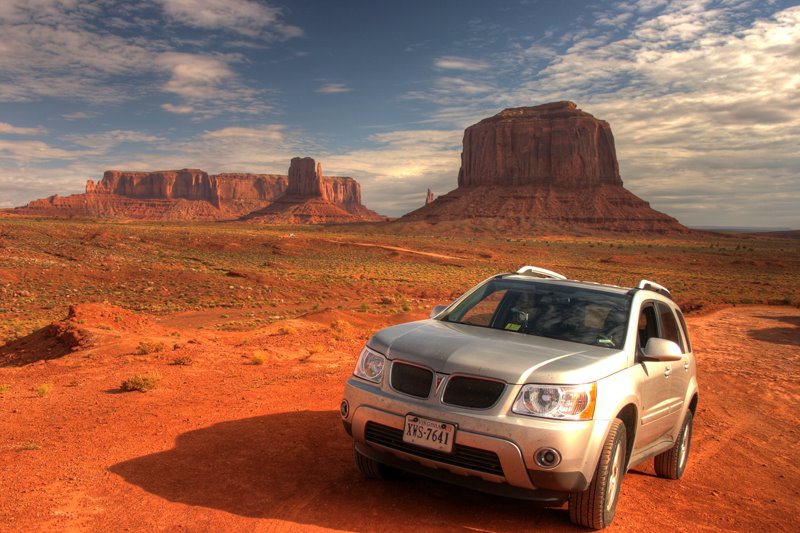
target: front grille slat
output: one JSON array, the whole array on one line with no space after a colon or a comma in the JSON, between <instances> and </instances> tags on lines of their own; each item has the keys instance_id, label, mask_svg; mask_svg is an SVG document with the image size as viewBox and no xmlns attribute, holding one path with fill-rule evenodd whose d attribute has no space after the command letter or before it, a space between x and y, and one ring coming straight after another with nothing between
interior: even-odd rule
<instances>
[{"instance_id":1,"label":"front grille slat","mask_svg":"<svg viewBox=\"0 0 800 533\"><path fill-rule=\"evenodd\" d=\"M449 454L423 448L407 443L402 440L403 431L373 422L368 422L365 429L365 435L366 441L420 457L437 461L442 463L496 475L503 476L502 466L496 453L489 451L458 444L454 444L453 452Z\"/></svg>"},{"instance_id":2,"label":"front grille slat","mask_svg":"<svg viewBox=\"0 0 800 533\"><path fill-rule=\"evenodd\" d=\"M442 401L447 404L472 408L485 409L494 405L498 400L502 394L505 388L505 384L498 381L476 378L465 376L453 376L448 380Z\"/></svg>"},{"instance_id":3,"label":"front grille slat","mask_svg":"<svg viewBox=\"0 0 800 533\"><path fill-rule=\"evenodd\" d=\"M430 394L433 381L434 373L429 369L399 362L392 363L391 378L391 384L394 389L400 392L421 398L428 398Z\"/></svg>"}]
</instances>

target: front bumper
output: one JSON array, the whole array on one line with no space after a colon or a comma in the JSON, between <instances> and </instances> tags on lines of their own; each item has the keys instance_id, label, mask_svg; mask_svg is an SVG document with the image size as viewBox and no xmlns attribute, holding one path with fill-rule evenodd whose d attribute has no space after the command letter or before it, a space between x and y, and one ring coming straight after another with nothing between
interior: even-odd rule
<instances>
[{"instance_id":1,"label":"front bumper","mask_svg":"<svg viewBox=\"0 0 800 533\"><path fill-rule=\"evenodd\" d=\"M391 466L498 494L549 501L562 500L567 493L585 490L592 478L608 425L606 421L561 421L541 419L514 414L509 410L517 391L511 391L508 398L491 409L481 410L453 407L433 400L420 400L367 383L357 378L350 378L345 389L345 399L350 407L343 419L345 427L352 436L357 450L363 454ZM430 451L401 441L406 417L408 413L458 425L453 454ZM541 468L534 459L535 451L546 447L558 450L562 460L555 468Z\"/></svg>"}]
</instances>

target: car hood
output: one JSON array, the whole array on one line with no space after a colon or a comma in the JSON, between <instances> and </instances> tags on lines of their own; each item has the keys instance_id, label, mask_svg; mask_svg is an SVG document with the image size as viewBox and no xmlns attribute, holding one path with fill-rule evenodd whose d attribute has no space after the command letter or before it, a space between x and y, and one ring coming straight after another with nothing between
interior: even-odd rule
<instances>
[{"instance_id":1,"label":"car hood","mask_svg":"<svg viewBox=\"0 0 800 533\"><path fill-rule=\"evenodd\" d=\"M438 373L448 374L461 373L498 379L508 383L535 383L574 384L591 382L621 370L627 365L627 359L622 351L507 331L429 319L390 327L376 333L368 342L369 347L384 354L391 360L404 360L429 367Z\"/></svg>"}]
</instances>

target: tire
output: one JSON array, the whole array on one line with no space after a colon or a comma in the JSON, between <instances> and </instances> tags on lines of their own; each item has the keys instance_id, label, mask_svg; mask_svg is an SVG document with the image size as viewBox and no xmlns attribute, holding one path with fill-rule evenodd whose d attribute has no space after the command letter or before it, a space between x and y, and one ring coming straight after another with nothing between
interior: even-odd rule
<instances>
[{"instance_id":1,"label":"tire","mask_svg":"<svg viewBox=\"0 0 800 533\"><path fill-rule=\"evenodd\" d=\"M681 478L685 470L688 460L690 450L693 425L693 415L690 410L686 416L677 439L672 448L656 456L654 465L656 474L661 478L672 479L676 480Z\"/></svg>"},{"instance_id":2,"label":"tire","mask_svg":"<svg viewBox=\"0 0 800 533\"><path fill-rule=\"evenodd\" d=\"M353 451L354 461L358 469L365 478L370 479L378 479L384 480L396 478L398 474L397 470L364 455L357 450L354 441L353 446Z\"/></svg>"},{"instance_id":3,"label":"tire","mask_svg":"<svg viewBox=\"0 0 800 533\"><path fill-rule=\"evenodd\" d=\"M570 494L569 507L570 520L577 525L594 529L601 529L609 526L613 519L617 505L622 479L625 473L627 449L626 428L621 420L615 419L603 447L596 471L588 489L584 491Z\"/></svg>"}]
</instances>

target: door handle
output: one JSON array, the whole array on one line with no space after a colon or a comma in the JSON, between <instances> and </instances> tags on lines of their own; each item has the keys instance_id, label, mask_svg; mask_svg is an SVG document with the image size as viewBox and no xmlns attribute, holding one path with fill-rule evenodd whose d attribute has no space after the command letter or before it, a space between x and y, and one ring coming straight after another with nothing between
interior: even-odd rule
<instances>
[{"instance_id":1,"label":"door handle","mask_svg":"<svg viewBox=\"0 0 800 533\"><path fill-rule=\"evenodd\" d=\"M664 373L665 377L668 377L671 372L671 365L669 365L665 367L665 369Z\"/></svg>"},{"instance_id":2,"label":"door handle","mask_svg":"<svg viewBox=\"0 0 800 533\"><path fill-rule=\"evenodd\" d=\"M689 366L690 366L688 361L683 363L685 364L683 365L684 369L688 371L689 370Z\"/></svg>"}]
</instances>

